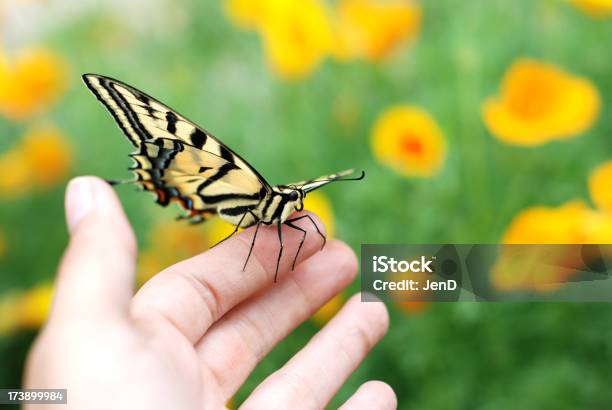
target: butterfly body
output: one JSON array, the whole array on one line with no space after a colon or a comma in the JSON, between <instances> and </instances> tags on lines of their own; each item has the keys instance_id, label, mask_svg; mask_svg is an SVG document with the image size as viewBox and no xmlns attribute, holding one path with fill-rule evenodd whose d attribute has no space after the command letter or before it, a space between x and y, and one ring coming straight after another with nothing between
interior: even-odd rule
<instances>
[{"instance_id":1,"label":"butterfly body","mask_svg":"<svg viewBox=\"0 0 612 410\"><path fill-rule=\"evenodd\" d=\"M87 86L107 109L136 150L130 155L134 163L130 169L136 177L131 182L139 184L143 189L156 194L158 204L165 206L175 201L188 212L184 217L196 224L216 215L237 227L232 234L241 228L257 225L245 266L248 261L260 225L276 225L281 245L277 262L277 271L282 252L282 224L304 233L298 254L307 232L292 222L305 218L310 219L325 242L325 238L310 216L306 215L291 219L291 214L302 210L304 198L308 192L334 181L363 179L364 173L358 178L342 178L354 172L349 170L310 180L284 185L271 186L251 165L210 133L152 97L126 84L108 77L94 74L84 74L83 79Z\"/></svg>"}]
</instances>

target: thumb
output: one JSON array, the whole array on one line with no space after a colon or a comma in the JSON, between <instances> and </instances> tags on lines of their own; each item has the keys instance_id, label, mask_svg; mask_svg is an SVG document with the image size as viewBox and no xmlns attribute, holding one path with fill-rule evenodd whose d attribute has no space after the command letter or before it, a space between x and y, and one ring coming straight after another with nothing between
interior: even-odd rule
<instances>
[{"instance_id":1,"label":"thumb","mask_svg":"<svg viewBox=\"0 0 612 410\"><path fill-rule=\"evenodd\" d=\"M60 266L57 278L55 300L50 320L80 318L88 320L110 318L115 319L120 316L127 316L129 302L132 297L136 254L136 244L134 235L117 197L111 187L101 179L94 177L77 177L68 184L65 203L67 223L70 234L70 241Z\"/></svg>"}]
</instances>

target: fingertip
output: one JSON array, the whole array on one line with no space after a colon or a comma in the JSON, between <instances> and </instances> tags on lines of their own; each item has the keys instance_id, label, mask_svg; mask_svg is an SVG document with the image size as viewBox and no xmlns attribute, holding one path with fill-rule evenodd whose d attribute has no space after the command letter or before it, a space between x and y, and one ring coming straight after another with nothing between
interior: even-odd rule
<instances>
[{"instance_id":1,"label":"fingertip","mask_svg":"<svg viewBox=\"0 0 612 410\"><path fill-rule=\"evenodd\" d=\"M376 336L379 341L387 332L389 327L389 314L386 305L379 299L369 293L365 299L361 293L357 293L348 300L346 306L354 307L360 310L360 314L365 322L369 323L375 331ZM368 300L367 302L363 300Z\"/></svg>"},{"instance_id":2,"label":"fingertip","mask_svg":"<svg viewBox=\"0 0 612 410\"><path fill-rule=\"evenodd\" d=\"M395 392L393 388L387 383L382 381L377 380L373 380L365 383L362 387L366 388L370 390L377 396L384 400L388 406L388 408L397 408L397 397Z\"/></svg>"},{"instance_id":3,"label":"fingertip","mask_svg":"<svg viewBox=\"0 0 612 410\"><path fill-rule=\"evenodd\" d=\"M83 221L87 219L91 222L86 230L105 231L110 230L112 235L132 254L136 254L136 242L134 234L128 222L120 202L111 186L101 178L93 176L80 176L71 180L67 185L65 203L67 225L71 235L81 229Z\"/></svg>"},{"instance_id":4,"label":"fingertip","mask_svg":"<svg viewBox=\"0 0 612 410\"><path fill-rule=\"evenodd\" d=\"M342 241L335 239L329 242L328 246L333 250L336 255L336 259L335 263L338 267L338 270L348 277L352 281L356 277L358 269L358 262L356 254L350 246Z\"/></svg>"}]
</instances>

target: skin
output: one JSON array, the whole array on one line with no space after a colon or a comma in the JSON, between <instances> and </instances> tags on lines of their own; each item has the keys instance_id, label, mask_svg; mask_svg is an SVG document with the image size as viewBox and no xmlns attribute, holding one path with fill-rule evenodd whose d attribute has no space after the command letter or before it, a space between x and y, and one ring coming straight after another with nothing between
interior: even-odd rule
<instances>
[{"instance_id":1,"label":"skin","mask_svg":"<svg viewBox=\"0 0 612 410\"><path fill-rule=\"evenodd\" d=\"M334 239L320 252L321 240L309 223L302 224L308 234L294 272L289 269L302 233L289 229L284 233L286 255L281 260L278 283L273 284L278 242L275 227L261 227L249 266L243 273L242 266L253 232L251 227L209 251L170 267L155 276L134 294L133 289L136 255L134 234L112 189L101 180L93 177L78 177L69 184L66 196L66 215L71 238L58 271L55 297L49 319L30 352L26 367L24 388L68 388L68 409L220 409L232 397L261 359L297 326L350 283L356 275L357 265L355 256L348 246ZM326 405L388 328L388 315L383 303L363 303L356 294L331 321L282 367L267 377L239 408L246 409L321 409ZM395 409L397 401L392 389L386 383L371 381L362 385L344 405L345 409ZM25 409L44 410L44 405L26 405Z\"/></svg>"}]
</instances>

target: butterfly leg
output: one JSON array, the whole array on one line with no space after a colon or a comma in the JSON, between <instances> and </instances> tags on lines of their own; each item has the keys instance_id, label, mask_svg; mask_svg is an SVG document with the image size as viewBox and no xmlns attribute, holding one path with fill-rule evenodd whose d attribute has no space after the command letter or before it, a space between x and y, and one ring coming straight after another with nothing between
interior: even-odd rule
<instances>
[{"instance_id":1,"label":"butterfly leg","mask_svg":"<svg viewBox=\"0 0 612 410\"><path fill-rule=\"evenodd\" d=\"M297 261L298 256L306 237L307 233L304 229L297 226L293 224L289 221L285 221L285 224L294 229L301 231L303 234L302 238L299 245L292 264L292 270L294 270L296 261Z\"/></svg>"},{"instance_id":2,"label":"butterfly leg","mask_svg":"<svg viewBox=\"0 0 612 410\"><path fill-rule=\"evenodd\" d=\"M278 234L280 245L279 253L278 255L275 274L274 281L276 284L278 274L279 266L281 258L283 251L284 243L283 245L282 235L282 231L281 226L282 228L282 223L279 221L277 225Z\"/></svg>"},{"instance_id":3,"label":"butterfly leg","mask_svg":"<svg viewBox=\"0 0 612 410\"><path fill-rule=\"evenodd\" d=\"M254 234L253 239L251 243L249 251L242 270L244 272L252 252L256 239L259 228L261 224L261 222L257 222L256 228Z\"/></svg>"},{"instance_id":4,"label":"butterfly leg","mask_svg":"<svg viewBox=\"0 0 612 410\"><path fill-rule=\"evenodd\" d=\"M323 243L321 249L323 249L326 243L327 238L326 237L321 231L318 226L315 222L310 215L306 214L295 218L286 220L285 223L295 222L302 219L306 218L310 220L314 226L317 232L321 237L323 239Z\"/></svg>"},{"instance_id":5,"label":"butterfly leg","mask_svg":"<svg viewBox=\"0 0 612 410\"><path fill-rule=\"evenodd\" d=\"M235 228L230 234L223 239L216 243L216 244L212 246L215 247L222 243L226 240L233 236L238 230L247 214L249 214L249 212L245 212L242 216Z\"/></svg>"}]
</instances>

